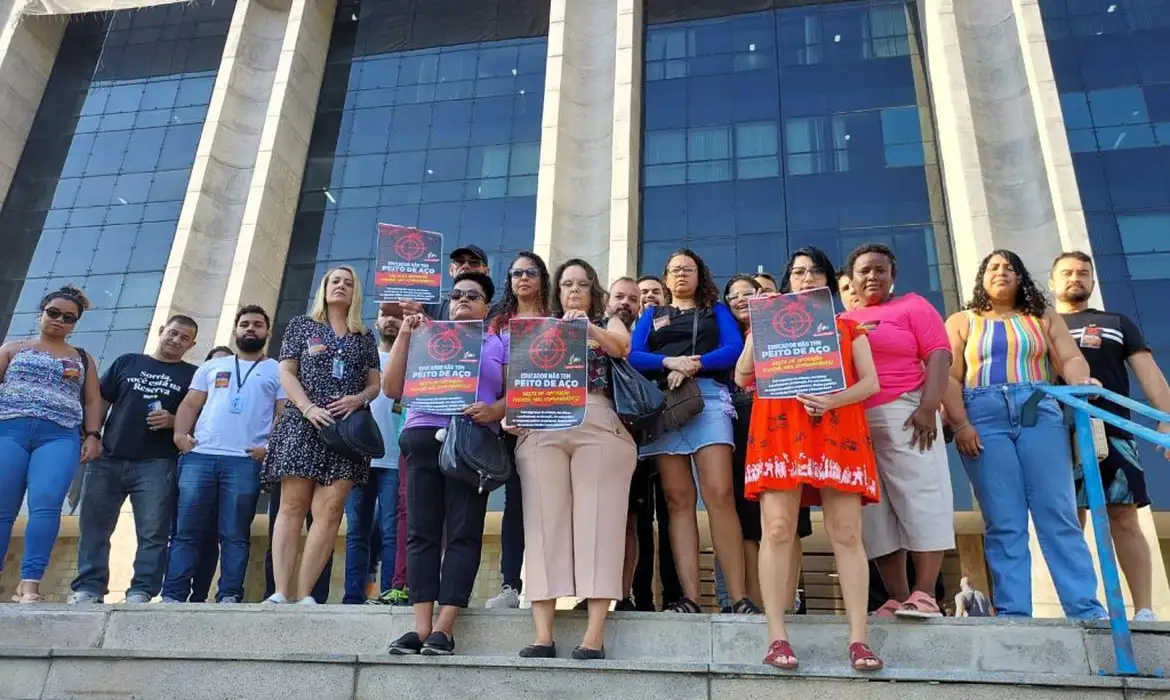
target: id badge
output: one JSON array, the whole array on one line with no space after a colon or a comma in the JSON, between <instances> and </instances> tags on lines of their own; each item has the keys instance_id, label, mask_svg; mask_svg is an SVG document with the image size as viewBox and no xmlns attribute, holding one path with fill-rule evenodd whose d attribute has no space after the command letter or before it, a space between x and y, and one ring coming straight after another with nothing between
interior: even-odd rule
<instances>
[{"instance_id":1,"label":"id badge","mask_svg":"<svg viewBox=\"0 0 1170 700\"><path fill-rule=\"evenodd\" d=\"M242 397L238 395L232 397L230 405L230 412L233 414L243 414L243 404Z\"/></svg>"},{"instance_id":2,"label":"id badge","mask_svg":"<svg viewBox=\"0 0 1170 700\"><path fill-rule=\"evenodd\" d=\"M344 361L339 357L334 357L332 364L332 377L337 380L343 379L344 371Z\"/></svg>"}]
</instances>

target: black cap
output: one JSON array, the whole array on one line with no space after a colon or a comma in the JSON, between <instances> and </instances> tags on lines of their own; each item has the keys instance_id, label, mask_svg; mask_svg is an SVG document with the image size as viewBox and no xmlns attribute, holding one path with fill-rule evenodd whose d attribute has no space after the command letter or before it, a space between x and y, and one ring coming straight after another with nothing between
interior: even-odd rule
<instances>
[{"instance_id":1,"label":"black cap","mask_svg":"<svg viewBox=\"0 0 1170 700\"><path fill-rule=\"evenodd\" d=\"M450 260L454 260L461 256L467 256L476 258L481 261L484 265L488 265L488 259L486 254L480 247L473 245L466 245L453 250L450 254Z\"/></svg>"}]
</instances>

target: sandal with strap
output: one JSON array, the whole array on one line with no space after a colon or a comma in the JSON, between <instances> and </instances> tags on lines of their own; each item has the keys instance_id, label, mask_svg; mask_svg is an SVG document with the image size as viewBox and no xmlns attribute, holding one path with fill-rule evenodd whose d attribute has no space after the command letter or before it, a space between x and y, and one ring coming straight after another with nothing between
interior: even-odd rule
<instances>
[{"instance_id":1,"label":"sandal with strap","mask_svg":"<svg viewBox=\"0 0 1170 700\"><path fill-rule=\"evenodd\" d=\"M897 611L901 610L903 606L902 603L896 600L890 599L876 610L869 615L872 617L878 618L893 619L896 615Z\"/></svg>"},{"instance_id":2,"label":"sandal with strap","mask_svg":"<svg viewBox=\"0 0 1170 700\"><path fill-rule=\"evenodd\" d=\"M689 598L683 597L665 608L665 612L689 614L697 614L702 612L700 606L695 602Z\"/></svg>"},{"instance_id":3,"label":"sandal with strap","mask_svg":"<svg viewBox=\"0 0 1170 700\"><path fill-rule=\"evenodd\" d=\"M851 665L853 670L866 672L879 671L883 669L884 665L883 661L873 652L869 645L863 642L854 642L849 645L848 649Z\"/></svg>"},{"instance_id":4,"label":"sandal with strap","mask_svg":"<svg viewBox=\"0 0 1170 700\"><path fill-rule=\"evenodd\" d=\"M943 617L942 612L936 600L927 593L920 591L914 591L910 596L894 613L898 618L925 619Z\"/></svg>"},{"instance_id":5,"label":"sandal with strap","mask_svg":"<svg viewBox=\"0 0 1170 700\"><path fill-rule=\"evenodd\" d=\"M773 640L769 647L763 663L782 670L797 670L799 663L788 640ZM787 658L792 660L785 662L779 662L783 658Z\"/></svg>"}]
</instances>

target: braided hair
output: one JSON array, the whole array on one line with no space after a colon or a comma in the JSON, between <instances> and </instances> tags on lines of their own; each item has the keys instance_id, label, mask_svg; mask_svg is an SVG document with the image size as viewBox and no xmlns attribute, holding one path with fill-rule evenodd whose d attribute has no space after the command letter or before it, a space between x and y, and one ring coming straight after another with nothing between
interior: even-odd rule
<instances>
[{"instance_id":1,"label":"braided hair","mask_svg":"<svg viewBox=\"0 0 1170 700\"><path fill-rule=\"evenodd\" d=\"M992 308L990 297L986 290L983 280L990 262L995 257L1001 257L1008 262L1018 277L1018 287L1013 305L1014 309L1037 318L1043 317L1049 305L1047 299L1037 286L1021 259L1015 252L1004 249L998 249L993 251L984 258L978 270L975 287L971 299L964 308L978 312L989 312Z\"/></svg>"}]
</instances>

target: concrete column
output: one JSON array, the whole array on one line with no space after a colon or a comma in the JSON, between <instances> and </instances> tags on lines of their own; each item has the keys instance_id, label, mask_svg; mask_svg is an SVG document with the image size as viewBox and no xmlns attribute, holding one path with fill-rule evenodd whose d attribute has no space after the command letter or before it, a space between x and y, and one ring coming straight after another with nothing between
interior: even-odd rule
<instances>
[{"instance_id":1,"label":"concrete column","mask_svg":"<svg viewBox=\"0 0 1170 700\"><path fill-rule=\"evenodd\" d=\"M195 318L203 330L197 346L188 357L200 359L212 345L227 341L215 332L224 302L258 154L287 28L290 24L290 0L239 0L236 5L191 174L154 317L154 328L162 325L171 314L182 313ZM147 345L148 353L157 341L157 335L151 332Z\"/></svg>"},{"instance_id":2,"label":"concrete column","mask_svg":"<svg viewBox=\"0 0 1170 700\"><path fill-rule=\"evenodd\" d=\"M21 17L21 10L24 4L21 0L0 0L0 100L0 207L2 207L24 148L54 63L67 22L61 18L39 17Z\"/></svg>"},{"instance_id":3,"label":"concrete column","mask_svg":"<svg viewBox=\"0 0 1170 700\"><path fill-rule=\"evenodd\" d=\"M611 204L614 176L614 157L621 149L614 146L615 110L615 59L617 55L618 0L551 0L547 63L534 247L551 265L575 256L591 261L602 279L609 279ZM623 16L627 26L634 18L632 11Z\"/></svg>"},{"instance_id":4,"label":"concrete column","mask_svg":"<svg viewBox=\"0 0 1170 700\"><path fill-rule=\"evenodd\" d=\"M613 153L610 212L608 275L610 281L622 276L635 276L638 269L638 245L640 226L640 163L643 68L643 3L639 0L617 0L617 13L613 130Z\"/></svg>"},{"instance_id":5,"label":"concrete column","mask_svg":"<svg viewBox=\"0 0 1170 700\"><path fill-rule=\"evenodd\" d=\"M288 29L281 46L275 70L275 80L259 140L259 151L247 194L242 223L231 260L230 275L219 316L215 342L223 344L231 338L233 317L239 306L253 303L261 305L274 316L293 226L332 29L336 0L292 0L288 13Z\"/></svg>"}]
</instances>

